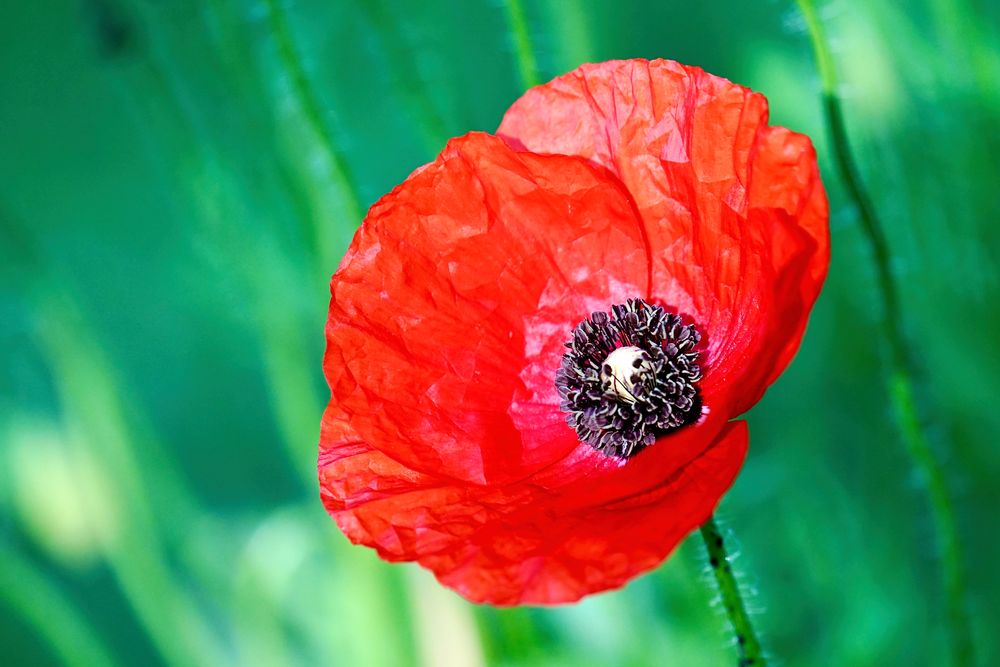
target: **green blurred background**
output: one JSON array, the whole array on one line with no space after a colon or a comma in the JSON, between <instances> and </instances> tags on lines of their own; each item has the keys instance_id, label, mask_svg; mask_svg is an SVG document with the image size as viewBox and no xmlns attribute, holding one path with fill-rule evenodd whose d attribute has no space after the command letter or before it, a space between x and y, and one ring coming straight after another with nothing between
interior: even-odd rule
<instances>
[{"instance_id":1,"label":"green blurred background","mask_svg":"<svg viewBox=\"0 0 1000 667\"><path fill-rule=\"evenodd\" d=\"M796 362L750 415L752 452L720 511L741 545L738 564L766 644L785 665L936 665L945 662L942 598L928 505L897 436L885 397L879 309L868 252L827 150L814 64L803 23L791 2L527 1L522 9L501 0L460 3L405 0L54 0L2 3L0 23L0 663L7 665L685 665L724 665L736 662L696 539L689 540L656 572L616 591L565 608L497 610L469 605L413 566L383 564L367 549L350 547L321 508L313 474L319 415L327 395L321 372L327 283L365 207L438 152L448 136L494 128L531 73L511 29L523 20L538 73L546 79L584 62L622 57L666 57L697 65L767 94L774 121L814 137L831 195L833 260L829 279ZM854 151L889 233L907 324L923 370L922 394L956 505L970 580L969 602L981 666L1000 662L1000 541L997 537L1000 479L1000 307L1000 3L938 0L838 0L820 8L834 47Z\"/></svg>"}]
</instances>

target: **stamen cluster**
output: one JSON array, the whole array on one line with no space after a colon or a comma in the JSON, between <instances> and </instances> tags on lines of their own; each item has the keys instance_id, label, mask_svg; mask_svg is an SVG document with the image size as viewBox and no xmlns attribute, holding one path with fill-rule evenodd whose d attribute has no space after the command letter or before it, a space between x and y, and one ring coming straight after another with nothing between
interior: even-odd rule
<instances>
[{"instance_id":1,"label":"stamen cluster","mask_svg":"<svg viewBox=\"0 0 1000 667\"><path fill-rule=\"evenodd\" d=\"M637 298L613 306L610 313L596 312L576 326L556 376L556 384L569 425L574 428L582 441L610 456L629 458L661 436L697 420L701 411L701 400L695 383L702 378L696 348L702 337L693 325L685 325L680 316Z\"/></svg>"}]
</instances>

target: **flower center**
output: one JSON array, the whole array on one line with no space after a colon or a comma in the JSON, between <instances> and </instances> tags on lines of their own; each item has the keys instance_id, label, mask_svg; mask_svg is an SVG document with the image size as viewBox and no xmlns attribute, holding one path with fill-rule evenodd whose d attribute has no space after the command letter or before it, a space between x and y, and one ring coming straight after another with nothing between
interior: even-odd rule
<instances>
[{"instance_id":1,"label":"flower center","mask_svg":"<svg viewBox=\"0 0 1000 667\"><path fill-rule=\"evenodd\" d=\"M602 365L600 376L602 387L608 396L614 395L619 399L630 403L634 403L644 396L655 378L654 368L648 353L638 347L632 346L616 348L607 357Z\"/></svg>"},{"instance_id":2,"label":"flower center","mask_svg":"<svg viewBox=\"0 0 1000 667\"><path fill-rule=\"evenodd\" d=\"M696 347L702 337L693 325L685 325L680 316L638 299L632 299L624 304L613 305L611 313L595 312L575 328L556 377L556 384L569 425L573 427L582 441L608 455L627 458L655 442L657 438L697 420L701 413L701 400L696 384L701 378Z\"/></svg>"}]
</instances>

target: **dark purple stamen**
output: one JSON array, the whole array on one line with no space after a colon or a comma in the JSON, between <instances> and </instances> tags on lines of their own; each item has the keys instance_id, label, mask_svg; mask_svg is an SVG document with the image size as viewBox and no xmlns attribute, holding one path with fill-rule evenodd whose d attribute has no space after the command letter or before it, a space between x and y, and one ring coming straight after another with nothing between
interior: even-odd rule
<instances>
[{"instance_id":1,"label":"dark purple stamen","mask_svg":"<svg viewBox=\"0 0 1000 667\"><path fill-rule=\"evenodd\" d=\"M582 441L610 456L629 458L661 436L696 421L701 413L701 400L696 384L701 378L696 348L702 336L692 324L684 325L680 316L637 298L612 306L611 313L595 312L576 327L556 376L556 384L569 425L574 428Z\"/></svg>"}]
</instances>

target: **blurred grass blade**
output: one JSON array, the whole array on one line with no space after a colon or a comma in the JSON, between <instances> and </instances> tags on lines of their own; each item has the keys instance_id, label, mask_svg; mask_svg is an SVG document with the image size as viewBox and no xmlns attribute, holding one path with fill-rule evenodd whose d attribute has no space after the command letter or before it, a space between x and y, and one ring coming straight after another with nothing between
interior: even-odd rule
<instances>
[{"instance_id":1,"label":"blurred grass blade","mask_svg":"<svg viewBox=\"0 0 1000 667\"><path fill-rule=\"evenodd\" d=\"M168 664L180 666L197 665L208 656L219 655L207 633L208 625L201 618L201 613L173 575L164 559L165 550L161 535L172 530L182 530L191 523L197 502L188 497L183 485L170 471L172 466L166 457L159 457L160 465L141 467L145 471L155 470L156 481L146 480L135 457L139 445L130 432L126 411L119 397L128 394L119 388L100 350L68 294L42 291L38 306L41 317L42 344L59 392L61 405L71 429L79 429L81 441L94 448L96 455L112 471L109 477L119 487L115 495L121 499L122 527L106 555L108 563L141 624ZM148 490L155 487L172 495L155 511L150 501L159 495ZM155 444L147 442L142 446L147 462L157 460Z\"/></svg>"},{"instance_id":2,"label":"blurred grass blade","mask_svg":"<svg viewBox=\"0 0 1000 667\"><path fill-rule=\"evenodd\" d=\"M265 220L269 210L265 203L258 204L227 168L208 156L207 146L202 152L204 156L194 178L178 186L186 189L193 202L194 217L201 222L212 246L224 247L239 269L241 288L245 291L261 349L262 364L272 411L289 461L299 477L302 491L311 495L316 483L316 449L320 419L324 406L316 387L316 376L319 372L319 346L311 348L306 337L309 331L322 332L321 323L303 316L301 302L287 295L303 294L306 299L319 299L321 295L300 287L309 281L279 250L271 231L273 225ZM257 223L266 233L248 237L234 221Z\"/></svg>"},{"instance_id":3,"label":"blurred grass blade","mask_svg":"<svg viewBox=\"0 0 1000 667\"><path fill-rule=\"evenodd\" d=\"M338 225L354 227L360 222L362 210L356 187L345 156L323 116L320 103L307 74L296 46L288 18L280 0L264 0L269 27L277 49L277 56L287 75L298 104L306 119L321 143L329 159L330 176L338 194L341 218L336 221ZM318 233L316 242L321 245L317 249L317 257L324 257L325 235ZM319 229L323 223L317 220L316 224Z\"/></svg>"},{"instance_id":4,"label":"blurred grass blade","mask_svg":"<svg viewBox=\"0 0 1000 667\"><path fill-rule=\"evenodd\" d=\"M285 296L300 289L289 276L289 259L276 250L276 225L265 221L275 207L256 188L237 181L244 169L226 158L198 111L185 102L191 92L184 89L184 72L171 72L163 51L170 51L161 33L165 28L146 7L141 14L142 22L150 27L149 38L151 43L142 68L143 77L134 84L135 88L149 88L148 99L131 99L135 105L147 118L155 112L169 114L183 140L180 147L159 145L154 148L157 158L169 164L179 162L190 165L176 176L170 186L184 192L177 200L194 204L190 216L202 223L202 229L221 230L226 238L216 243L236 257L231 263L243 276L257 317L263 355L263 365L278 427L290 459L306 490L315 484L315 448L322 405L314 387L310 366L311 358L302 340L303 324L298 302ZM281 160L274 164L291 208L309 229L316 221L301 197L300 186ZM323 266L322 254L335 251L339 244L318 239L322 232L310 232L314 261L325 280L330 266ZM218 0L205 6L204 11L214 26L226 22ZM236 61L249 56L230 40L217 46L226 46L225 57ZM262 87L253 86L238 66L240 85L254 88L263 99ZM245 233L251 225L263 229L263 233ZM325 289L315 290L320 299Z\"/></svg>"},{"instance_id":5,"label":"blurred grass blade","mask_svg":"<svg viewBox=\"0 0 1000 667\"><path fill-rule=\"evenodd\" d=\"M87 619L86 614L75 606L62 592L58 586L29 561L14 550L4 545L0 545L0 598L30 624L41 638L47 642L54 652L67 667L113 667L116 663Z\"/></svg>"},{"instance_id":6,"label":"blurred grass blade","mask_svg":"<svg viewBox=\"0 0 1000 667\"><path fill-rule=\"evenodd\" d=\"M407 580L411 592L412 616L416 621L415 634L416 643L421 658L420 667L486 667L472 606L453 592L439 585L428 572L410 568Z\"/></svg>"},{"instance_id":7,"label":"blurred grass blade","mask_svg":"<svg viewBox=\"0 0 1000 667\"><path fill-rule=\"evenodd\" d=\"M264 366L268 383L268 392L289 458L302 479L303 489L314 495L317 483L316 461L320 424L324 404L314 387L315 374L320 372L321 359L310 354L299 319L270 306L283 298L265 278L273 271L261 271L254 291L259 295L257 313L260 331ZM316 327L316 337L322 337L322 328Z\"/></svg>"},{"instance_id":8,"label":"blurred grass blade","mask_svg":"<svg viewBox=\"0 0 1000 667\"><path fill-rule=\"evenodd\" d=\"M974 652L966 602L966 576L954 511L941 464L925 432L915 399L915 372L904 335L897 287L891 272L891 257L887 239L870 198L863 184L850 147L837 87L835 67L825 33L813 0L796 0L805 18L821 78L825 115L835 160L842 180L856 207L863 232L869 244L876 270L883 311L883 323L890 355L888 389L898 425L913 465L926 485L942 567L952 663L957 667L972 665Z\"/></svg>"},{"instance_id":9,"label":"blurred grass blade","mask_svg":"<svg viewBox=\"0 0 1000 667\"><path fill-rule=\"evenodd\" d=\"M380 45L389 61L390 73L394 91L400 95L417 125L425 149L429 156L434 156L442 149L449 136L446 122L434 104L433 86L422 79L419 67L419 51L412 45L395 7L388 6L387 0L369 0L358 4L358 9L364 13L379 38Z\"/></svg>"},{"instance_id":10,"label":"blurred grass blade","mask_svg":"<svg viewBox=\"0 0 1000 667\"><path fill-rule=\"evenodd\" d=\"M547 13L547 22L561 27L551 36L556 42L558 57L558 72L569 71L593 59L593 52L591 36L589 32L588 15L580 0L548 0L545 6Z\"/></svg>"},{"instance_id":11,"label":"blurred grass blade","mask_svg":"<svg viewBox=\"0 0 1000 667\"><path fill-rule=\"evenodd\" d=\"M0 488L8 493L14 516L24 532L51 557L71 571L86 571L94 567L118 538L121 528L119 507L121 499L114 494L115 484L109 477L109 472L88 448L77 442L60 425L49 419L16 415L8 419L0 435L6 446L0 453Z\"/></svg>"},{"instance_id":12,"label":"blurred grass blade","mask_svg":"<svg viewBox=\"0 0 1000 667\"><path fill-rule=\"evenodd\" d=\"M515 57L522 86L525 89L539 85L541 81L536 57L534 51L522 0L503 0L503 5L506 15Z\"/></svg>"}]
</instances>

